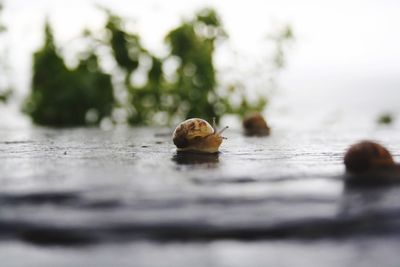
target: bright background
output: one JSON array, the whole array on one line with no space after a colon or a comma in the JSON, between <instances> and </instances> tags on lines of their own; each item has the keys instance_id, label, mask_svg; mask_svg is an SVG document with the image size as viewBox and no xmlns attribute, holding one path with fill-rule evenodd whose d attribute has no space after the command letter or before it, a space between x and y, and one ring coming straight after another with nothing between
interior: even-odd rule
<instances>
[{"instance_id":1,"label":"bright background","mask_svg":"<svg viewBox=\"0 0 400 267\"><path fill-rule=\"evenodd\" d=\"M234 63L238 70L249 64L260 61L260 55L265 55L269 47L265 37L280 25L287 23L293 26L296 40L288 54L288 66L279 76L279 89L272 93L271 104L265 111L271 124L276 127L290 126L310 128L364 125L374 127L377 116L383 112L390 112L396 115L400 114L400 38L398 27L400 23L400 2L393 0L359 0L349 1L343 0L327 1L305 0L301 1L279 0L264 1L260 0L235 1L227 0L214 1L210 0L119 0L115 1L107 0L37 0L33 1L19 0L5 0L2 18L9 31L1 36L2 46L7 47L7 55L11 69L11 80L17 90L16 102L0 107L1 120L0 126L9 127L21 127L28 124L28 120L19 114L19 105L28 92L29 88L32 53L41 46L43 38L43 22L47 16L54 28L57 43L62 45L68 59L69 45L78 36L84 27L94 29L102 27L105 18L103 14L95 8L95 4L107 7L124 17L132 18L135 22L134 27L142 36L145 46L162 53L162 41L165 33L180 22L182 18L191 16L199 9L205 7L214 7L220 15L230 37L229 42L220 48L216 57L218 66L222 67ZM226 50L234 51L241 55L239 60L233 61L226 56Z\"/></svg>"}]
</instances>

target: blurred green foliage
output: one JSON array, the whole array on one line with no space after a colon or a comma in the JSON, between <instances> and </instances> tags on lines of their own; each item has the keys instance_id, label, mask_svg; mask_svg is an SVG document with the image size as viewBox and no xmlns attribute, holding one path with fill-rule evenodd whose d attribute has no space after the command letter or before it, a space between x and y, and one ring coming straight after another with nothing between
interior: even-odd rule
<instances>
[{"instance_id":1,"label":"blurred green foliage","mask_svg":"<svg viewBox=\"0 0 400 267\"><path fill-rule=\"evenodd\" d=\"M5 26L1 23L1 20L0 23L0 32L2 32L6 30ZM3 5L1 1L0 3L0 11L1 13L3 9Z\"/></svg>"},{"instance_id":2,"label":"blurred green foliage","mask_svg":"<svg viewBox=\"0 0 400 267\"><path fill-rule=\"evenodd\" d=\"M394 119L393 115L389 113L384 113L380 115L377 120L377 123L383 125L389 125L393 123Z\"/></svg>"},{"instance_id":3,"label":"blurred green foliage","mask_svg":"<svg viewBox=\"0 0 400 267\"><path fill-rule=\"evenodd\" d=\"M261 111L267 104L266 96L260 96L257 101L249 101L244 89L236 85L222 85L218 83L217 72L214 65L214 54L217 44L225 40L227 35L216 12L211 9L204 9L197 13L192 19L186 20L166 34L165 41L168 51L165 55L159 56L151 52L144 47L138 34L127 31L126 20L106 10L107 20L102 33L86 32L85 37L91 44L86 58L82 59L75 69L67 68L55 45L49 24L45 26L45 46L34 54L32 91L24 109L33 119L34 123L57 126L73 126L99 123L102 118L111 116L113 108L123 109L126 115L125 120L131 125L168 125L190 117L200 117L210 120L214 117L218 119L226 114L234 114L242 116L249 111ZM105 51L110 51L116 67L108 74L103 73L98 63L97 54L100 46ZM122 90L125 95L125 99L113 98ZM283 42L285 36L291 36L291 31L275 41ZM236 94L236 100L234 105L231 97Z\"/></svg>"},{"instance_id":4,"label":"blurred green foliage","mask_svg":"<svg viewBox=\"0 0 400 267\"><path fill-rule=\"evenodd\" d=\"M216 84L215 69L213 62L213 53L215 49L215 42L219 39L225 38L225 34L217 14L212 10L203 10L191 21L186 22L169 32L166 38L166 43L171 47L170 57L177 57L180 63L176 71L177 77L176 81L170 85L179 103L176 108L183 110L185 117L202 117L209 118L222 116L218 112L216 105L225 103L219 100Z\"/></svg>"},{"instance_id":5,"label":"blurred green foliage","mask_svg":"<svg viewBox=\"0 0 400 267\"><path fill-rule=\"evenodd\" d=\"M278 31L274 34L268 36L268 39L272 40L275 45L274 65L278 69L285 67L286 63L285 50L286 46L292 41L294 40L294 36L293 31L290 25L285 25L282 29Z\"/></svg>"},{"instance_id":6,"label":"blurred green foliage","mask_svg":"<svg viewBox=\"0 0 400 267\"><path fill-rule=\"evenodd\" d=\"M33 65L32 91L24 106L24 111L31 116L34 122L38 124L58 127L65 126L77 126L93 124L97 124L105 117L110 116L114 104L113 87L111 81L111 76L102 72L99 66L97 56L91 51L81 60L76 68L70 69L66 66L63 59L59 54L56 47L50 25L46 22L45 29L45 42L43 47L33 55Z\"/></svg>"},{"instance_id":7,"label":"blurred green foliage","mask_svg":"<svg viewBox=\"0 0 400 267\"><path fill-rule=\"evenodd\" d=\"M0 102L5 102L9 99L12 94L12 90L9 88L0 88ZM3 76L5 71L5 65L4 67L5 62L3 62L3 58L1 56L0 61L0 76ZM0 20L0 33L4 32L6 29ZM2 12L3 6L1 2L0 3L0 13ZM5 77L0 77L0 79L4 78Z\"/></svg>"},{"instance_id":8,"label":"blurred green foliage","mask_svg":"<svg viewBox=\"0 0 400 267\"><path fill-rule=\"evenodd\" d=\"M211 9L204 9L199 12L190 20L184 21L166 35L165 41L169 48L169 54L162 58L151 53L142 46L139 36L128 32L124 30L122 19L109 13L107 25L110 35L109 44L113 51L114 57L120 68L125 70L125 86L129 94L128 108L129 112L128 123L133 124L170 124L174 121L194 117L199 117L210 119L214 117L218 119L228 113L244 115L249 110L262 110L267 102L265 98L260 99L257 103L250 103L244 94L241 97L241 104L234 107L228 97L221 97L218 87L216 72L213 59L216 43L224 40L227 36L215 11ZM140 67L142 61L147 61L149 66L145 71L145 83L139 86L134 83L131 78L138 73L143 73L143 68ZM176 68L166 77L165 70L170 62L175 62ZM235 88L231 87L229 92L234 93Z\"/></svg>"},{"instance_id":9,"label":"blurred green foliage","mask_svg":"<svg viewBox=\"0 0 400 267\"><path fill-rule=\"evenodd\" d=\"M0 102L4 102L3 103L7 102L7 101L10 97L12 94L12 93L11 89L0 89Z\"/></svg>"}]
</instances>

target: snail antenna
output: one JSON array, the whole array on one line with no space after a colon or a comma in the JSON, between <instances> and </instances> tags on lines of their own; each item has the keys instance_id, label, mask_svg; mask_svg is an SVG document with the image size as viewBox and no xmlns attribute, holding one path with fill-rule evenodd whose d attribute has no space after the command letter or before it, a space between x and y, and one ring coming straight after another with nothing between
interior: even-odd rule
<instances>
[{"instance_id":1,"label":"snail antenna","mask_svg":"<svg viewBox=\"0 0 400 267\"><path fill-rule=\"evenodd\" d=\"M218 132L217 134L220 134L218 135L222 134L225 130L229 128L229 126L226 126L219 131Z\"/></svg>"}]
</instances>

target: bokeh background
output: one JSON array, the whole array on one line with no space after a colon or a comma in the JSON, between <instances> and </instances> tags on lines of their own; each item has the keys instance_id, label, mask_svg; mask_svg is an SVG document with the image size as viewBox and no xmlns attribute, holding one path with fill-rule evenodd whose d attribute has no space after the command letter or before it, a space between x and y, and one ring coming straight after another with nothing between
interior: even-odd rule
<instances>
[{"instance_id":1,"label":"bokeh background","mask_svg":"<svg viewBox=\"0 0 400 267\"><path fill-rule=\"evenodd\" d=\"M191 18L200 8L211 7L218 12L229 39L217 45L214 60L219 74L218 79L225 80L239 77L246 85L247 94L251 95L254 90L265 90L269 103L264 111L270 123L276 127L286 126L303 127L330 127L340 125L351 127L362 125L375 128L378 117L388 112L394 119L399 112L400 62L400 39L396 33L400 18L398 14L399 3L390 0L380 1L310 1L233 1L223 0L219 1L179 0L163 1L159 0L139 1L39 0L35 1L5 0L1 19L8 30L0 35L2 56L8 67L3 75L4 82L14 87L14 93L8 104L1 106L1 127L26 127L31 124L29 118L21 114L21 104L30 92L32 61L32 54L43 45L43 31L46 17L53 28L55 39L68 65L76 65L76 54L82 46L77 40L85 27L95 32L103 26L107 16L95 6L103 6L131 22L131 29L139 34L145 47L160 55L166 50L163 40L167 32L178 25L185 18ZM285 25L291 25L296 39L285 52L287 63L279 73L273 74L277 87L261 86L272 76L268 68L274 48L268 37Z\"/></svg>"}]
</instances>

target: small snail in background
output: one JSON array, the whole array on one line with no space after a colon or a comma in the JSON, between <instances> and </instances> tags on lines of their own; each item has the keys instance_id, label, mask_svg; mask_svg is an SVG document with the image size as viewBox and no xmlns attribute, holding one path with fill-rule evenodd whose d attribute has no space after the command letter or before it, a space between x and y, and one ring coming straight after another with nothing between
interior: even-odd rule
<instances>
[{"instance_id":1,"label":"small snail in background","mask_svg":"<svg viewBox=\"0 0 400 267\"><path fill-rule=\"evenodd\" d=\"M215 119L212 126L206 121L202 119L197 118L193 118L184 121L177 126L173 134L173 141L176 146L178 151L186 151L208 153L214 153L218 152L220 146L224 138L221 136L222 132L228 128L228 125L219 131L216 130Z\"/></svg>"},{"instance_id":2,"label":"small snail in background","mask_svg":"<svg viewBox=\"0 0 400 267\"><path fill-rule=\"evenodd\" d=\"M381 145L377 143L370 141L362 141L351 146L346 153L344 159L344 163L348 172L358 173L367 171L372 170L383 169L395 166L394 161L389 151Z\"/></svg>"},{"instance_id":3,"label":"small snail in background","mask_svg":"<svg viewBox=\"0 0 400 267\"><path fill-rule=\"evenodd\" d=\"M243 126L245 133L245 135L250 136L266 136L270 134L270 129L265 120L261 114L257 112L247 115L243 120Z\"/></svg>"}]
</instances>

